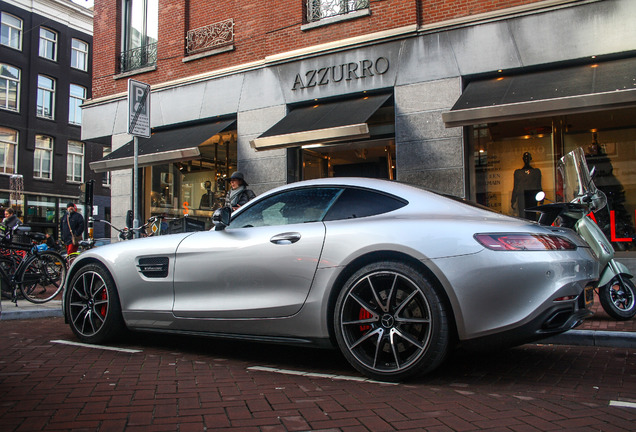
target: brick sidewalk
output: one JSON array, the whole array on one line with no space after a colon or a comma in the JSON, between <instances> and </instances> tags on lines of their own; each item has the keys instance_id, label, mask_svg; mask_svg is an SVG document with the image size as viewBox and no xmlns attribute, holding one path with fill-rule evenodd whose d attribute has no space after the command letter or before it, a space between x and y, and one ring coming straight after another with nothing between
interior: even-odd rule
<instances>
[{"instance_id":1,"label":"brick sidewalk","mask_svg":"<svg viewBox=\"0 0 636 432\"><path fill-rule=\"evenodd\" d=\"M604 311L595 292L594 305L591 307L595 314L591 317L584 321L582 325L576 328L578 330L614 331L627 332L636 332L636 317L626 321L619 321L612 318Z\"/></svg>"},{"instance_id":2,"label":"brick sidewalk","mask_svg":"<svg viewBox=\"0 0 636 432\"><path fill-rule=\"evenodd\" d=\"M319 373L359 376L337 352L177 336L139 335L116 346L142 350L137 352L120 352L54 343L55 340L76 340L61 318L47 318L28 321L0 321L0 429L4 432L39 431L145 431L312 432L444 432L475 431L510 432L560 430L583 432L602 431L633 431L636 420L636 351L623 349L542 345L530 345L488 354L455 354L434 374L404 384L392 385L319 377ZM253 366L266 366L288 370L314 372L314 376L256 371Z\"/></svg>"}]
</instances>

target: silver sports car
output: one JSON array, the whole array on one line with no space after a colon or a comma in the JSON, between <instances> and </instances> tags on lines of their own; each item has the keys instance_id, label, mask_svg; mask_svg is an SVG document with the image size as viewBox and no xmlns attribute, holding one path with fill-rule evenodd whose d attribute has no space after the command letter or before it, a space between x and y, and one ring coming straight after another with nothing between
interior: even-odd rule
<instances>
[{"instance_id":1,"label":"silver sports car","mask_svg":"<svg viewBox=\"0 0 636 432\"><path fill-rule=\"evenodd\" d=\"M83 252L74 262L68 274L64 297L65 318L80 341L102 344L128 329L238 338L257 341L338 347L354 368L374 379L396 381L437 368L455 345L516 345L570 330L591 314L586 303L587 285L598 278L599 266L588 245L571 230L541 226L529 221L508 217L455 199L396 182L351 178L333 178L292 183L265 193L230 215L229 208L216 210L213 230L146 238L112 244Z\"/></svg>"}]
</instances>

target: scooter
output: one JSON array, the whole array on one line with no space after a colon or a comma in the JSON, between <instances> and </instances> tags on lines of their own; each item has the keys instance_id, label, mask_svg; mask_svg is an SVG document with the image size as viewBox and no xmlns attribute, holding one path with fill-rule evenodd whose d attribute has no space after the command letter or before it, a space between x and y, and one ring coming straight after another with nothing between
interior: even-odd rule
<instances>
[{"instance_id":1,"label":"scooter","mask_svg":"<svg viewBox=\"0 0 636 432\"><path fill-rule=\"evenodd\" d=\"M625 265L614 259L615 249L589 214L603 208L608 203L605 194L596 187L593 181L594 168L590 174L584 152L580 147L560 159L557 168L557 201L525 209L526 211L540 213L538 223L545 225L555 225L573 229L587 242L600 262L601 273L595 288L601 304L606 313L616 320L628 320L636 316L636 289L632 280L633 276ZM539 192L535 198L539 202L546 200L544 192Z\"/></svg>"}]
</instances>

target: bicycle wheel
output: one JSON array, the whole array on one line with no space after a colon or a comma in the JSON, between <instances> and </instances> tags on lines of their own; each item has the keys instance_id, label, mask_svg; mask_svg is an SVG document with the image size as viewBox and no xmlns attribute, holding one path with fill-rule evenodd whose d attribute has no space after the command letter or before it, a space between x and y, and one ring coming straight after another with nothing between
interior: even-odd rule
<instances>
[{"instance_id":1,"label":"bicycle wheel","mask_svg":"<svg viewBox=\"0 0 636 432\"><path fill-rule=\"evenodd\" d=\"M47 251L34 255L30 256L16 275L16 280L23 295L26 299L34 303L44 303L56 298L62 289L66 274L66 263L63 257L58 253L51 251Z\"/></svg>"}]
</instances>

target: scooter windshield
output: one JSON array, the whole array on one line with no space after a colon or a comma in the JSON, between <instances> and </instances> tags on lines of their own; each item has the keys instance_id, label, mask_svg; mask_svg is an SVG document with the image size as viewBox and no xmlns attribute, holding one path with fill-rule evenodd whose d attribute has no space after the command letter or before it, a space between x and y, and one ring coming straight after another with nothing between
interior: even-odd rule
<instances>
[{"instance_id":1,"label":"scooter windshield","mask_svg":"<svg viewBox=\"0 0 636 432\"><path fill-rule=\"evenodd\" d=\"M560 159L557 171L558 187L560 197L563 202L572 202L576 203L589 204L594 210L598 210L605 206L606 202L606 197L595 185L587 165L583 149L579 147L565 155Z\"/></svg>"}]
</instances>

